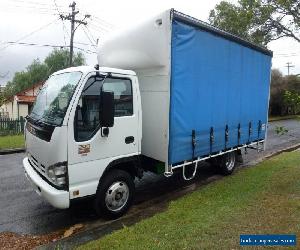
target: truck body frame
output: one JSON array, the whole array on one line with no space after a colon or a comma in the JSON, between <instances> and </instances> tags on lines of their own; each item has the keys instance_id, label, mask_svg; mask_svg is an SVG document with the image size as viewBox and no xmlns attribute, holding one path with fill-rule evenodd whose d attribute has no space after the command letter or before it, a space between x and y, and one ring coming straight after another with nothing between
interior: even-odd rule
<instances>
[{"instance_id":1,"label":"truck body frame","mask_svg":"<svg viewBox=\"0 0 300 250\"><path fill-rule=\"evenodd\" d=\"M177 11L171 9L129 30L119 33L112 37L99 48L98 60L101 64L112 67L123 67L136 71L139 81L142 99L143 124L142 154L165 163L165 176L171 176L173 169L184 166L229 152L257 144L261 148L266 136L266 127L268 116L269 86L272 52L244 40ZM152 117L156 117L154 124Z\"/></svg>"}]
</instances>

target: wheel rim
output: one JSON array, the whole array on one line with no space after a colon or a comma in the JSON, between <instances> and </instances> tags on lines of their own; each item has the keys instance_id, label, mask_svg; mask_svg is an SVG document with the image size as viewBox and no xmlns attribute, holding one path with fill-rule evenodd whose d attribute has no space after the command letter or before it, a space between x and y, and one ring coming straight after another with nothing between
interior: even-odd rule
<instances>
[{"instance_id":1,"label":"wheel rim","mask_svg":"<svg viewBox=\"0 0 300 250\"><path fill-rule=\"evenodd\" d=\"M108 189L106 193L105 200L106 207L111 211L116 212L122 209L126 204L128 200L129 196L129 189L126 183L121 181L117 181L119 182L114 182Z\"/></svg>"},{"instance_id":2,"label":"wheel rim","mask_svg":"<svg viewBox=\"0 0 300 250\"><path fill-rule=\"evenodd\" d=\"M228 153L230 154L227 154L226 158L225 165L228 171L230 171L234 168L235 162L235 155L232 153Z\"/></svg>"}]
</instances>

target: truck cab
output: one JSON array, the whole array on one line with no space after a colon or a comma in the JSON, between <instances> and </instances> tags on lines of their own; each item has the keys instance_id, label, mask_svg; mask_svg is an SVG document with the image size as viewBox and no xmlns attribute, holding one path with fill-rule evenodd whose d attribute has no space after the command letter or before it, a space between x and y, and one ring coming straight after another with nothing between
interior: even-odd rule
<instances>
[{"instance_id":1,"label":"truck cab","mask_svg":"<svg viewBox=\"0 0 300 250\"><path fill-rule=\"evenodd\" d=\"M27 118L25 133L26 141L26 156L23 162L25 173L38 194L42 195L49 203L58 208L69 208L71 200L96 195L96 212L110 216L118 216L125 212L132 201L134 190L133 179L140 174L138 170L137 164L141 149L141 105L138 79L133 71L110 68L97 68L82 66L59 71L50 76L39 93L34 107L31 113Z\"/></svg>"}]
</instances>

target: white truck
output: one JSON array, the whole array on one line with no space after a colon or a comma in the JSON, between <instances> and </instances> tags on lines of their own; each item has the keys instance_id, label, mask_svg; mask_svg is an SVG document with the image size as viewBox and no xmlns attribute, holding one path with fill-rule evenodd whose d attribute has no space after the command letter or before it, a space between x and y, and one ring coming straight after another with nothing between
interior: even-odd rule
<instances>
[{"instance_id":1,"label":"white truck","mask_svg":"<svg viewBox=\"0 0 300 250\"><path fill-rule=\"evenodd\" d=\"M98 58L99 64L94 67L83 66L65 69L51 75L42 88L31 113L27 118L25 133L27 154L23 162L25 173L37 192L56 208L68 208L73 201L85 197L95 197L95 208L98 214L109 217L118 217L126 212L134 198L134 178L142 178L144 170L163 174L168 178L175 171L182 170L183 178L189 180L195 176L199 163L206 160L213 161L224 174L231 174L235 166L236 155L240 153L242 148L262 148L266 138L270 74L272 52L208 25L196 19L171 9L164 12L147 21L111 37L99 49Z\"/></svg>"}]
</instances>

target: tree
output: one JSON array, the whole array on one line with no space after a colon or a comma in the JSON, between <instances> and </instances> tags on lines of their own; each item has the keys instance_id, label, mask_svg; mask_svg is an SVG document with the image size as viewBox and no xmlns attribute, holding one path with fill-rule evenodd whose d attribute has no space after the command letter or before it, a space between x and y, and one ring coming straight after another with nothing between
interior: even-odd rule
<instances>
[{"instance_id":1,"label":"tree","mask_svg":"<svg viewBox=\"0 0 300 250\"><path fill-rule=\"evenodd\" d=\"M287 76L283 76L281 72L277 69L272 69L271 80L270 98L269 113L272 115L285 115L291 112L295 114L300 112L297 101L299 101L298 97L296 97L300 95L300 77L293 75Z\"/></svg>"},{"instance_id":2,"label":"tree","mask_svg":"<svg viewBox=\"0 0 300 250\"><path fill-rule=\"evenodd\" d=\"M290 91L286 90L284 94L284 101L286 105L287 106L291 107L292 113L295 115L299 113L300 111L300 94L294 91Z\"/></svg>"},{"instance_id":3,"label":"tree","mask_svg":"<svg viewBox=\"0 0 300 250\"><path fill-rule=\"evenodd\" d=\"M36 84L42 81L44 81L54 72L68 67L69 53L68 49L55 49L45 58L44 63L41 63L39 59L35 59L24 71L16 72L12 80L7 83L2 96L0 99L0 106L3 101L11 96ZM79 52L74 55L73 60L73 66L79 66L85 64L85 59L82 53Z\"/></svg>"},{"instance_id":4,"label":"tree","mask_svg":"<svg viewBox=\"0 0 300 250\"><path fill-rule=\"evenodd\" d=\"M39 82L44 81L47 77L49 73L48 68L45 64L41 63L39 59L35 59L26 69L25 71L17 72L15 74L12 80L7 83L5 88L4 91L4 95L5 97L9 97Z\"/></svg>"},{"instance_id":5,"label":"tree","mask_svg":"<svg viewBox=\"0 0 300 250\"><path fill-rule=\"evenodd\" d=\"M59 49L55 49L46 57L45 61L44 61L48 68L49 68L50 74L59 70L69 67L69 50L65 49L63 49L57 50ZM82 53L80 52L79 52L75 54L73 58L73 66L79 66L85 64L85 59Z\"/></svg>"},{"instance_id":6,"label":"tree","mask_svg":"<svg viewBox=\"0 0 300 250\"><path fill-rule=\"evenodd\" d=\"M28 84L26 85L31 85L31 83L35 84L41 81L44 81L49 75L49 70L47 66L43 63L41 63L39 59L37 59L33 61L26 69L28 76ZM26 86L27 89L30 86Z\"/></svg>"},{"instance_id":7,"label":"tree","mask_svg":"<svg viewBox=\"0 0 300 250\"><path fill-rule=\"evenodd\" d=\"M290 76L286 76L286 79L288 83L288 89L292 91L300 93L300 76L294 75L288 75Z\"/></svg>"},{"instance_id":8,"label":"tree","mask_svg":"<svg viewBox=\"0 0 300 250\"><path fill-rule=\"evenodd\" d=\"M220 2L210 13L209 18L209 22L213 25L257 44L265 46L271 41L279 39L283 37L289 37L299 42L300 42L300 0L239 0L237 5L232 4L225 1Z\"/></svg>"},{"instance_id":9,"label":"tree","mask_svg":"<svg viewBox=\"0 0 300 250\"><path fill-rule=\"evenodd\" d=\"M273 69L271 73L271 81L270 96L269 113L273 115L281 115L283 111L284 107L283 106L283 98L284 90L286 89L286 85L284 77L281 72L277 69Z\"/></svg>"}]
</instances>

